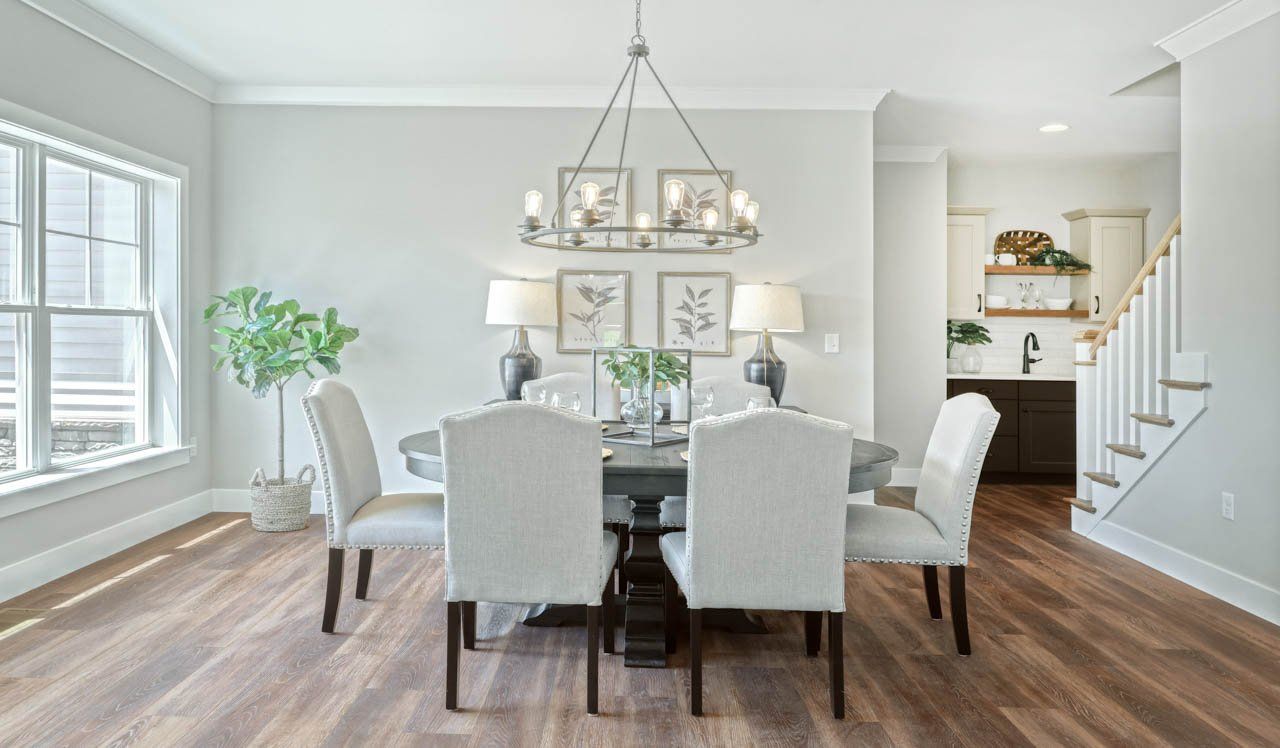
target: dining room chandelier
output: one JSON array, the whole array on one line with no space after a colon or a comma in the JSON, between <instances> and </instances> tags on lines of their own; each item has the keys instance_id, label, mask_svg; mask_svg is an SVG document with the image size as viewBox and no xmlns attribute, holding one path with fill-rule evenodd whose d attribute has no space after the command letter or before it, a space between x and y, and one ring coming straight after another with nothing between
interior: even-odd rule
<instances>
[{"instance_id":1,"label":"dining room chandelier","mask_svg":"<svg viewBox=\"0 0 1280 748\"><path fill-rule=\"evenodd\" d=\"M641 31L641 2L636 0L635 33L627 50L629 61L586 148L567 183L557 186L558 196L549 226L541 222L543 195L535 189L524 194L525 217L519 228L522 243L555 249L664 250L684 252L711 251L720 252L755 245L760 237L757 226L760 207L743 189L731 189L724 173L718 168L649 60L650 50ZM641 63L646 67L711 167L711 171L725 188L731 213L723 225L716 201L703 193L695 193L683 179L666 179L661 189L661 220L655 222L650 212L637 212L630 223L616 221L617 208L626 209L611 198L618 194L634 102L636 82ZM630 83L614 182L611 189L590 180L578 186L577 203L568 213L567 225L562 225L561 211L628 78ZM670 241L678 235L685 235L683 242ZM667 241L658 241L659 236L667 237Z\"/></svg>"}]
</instances>

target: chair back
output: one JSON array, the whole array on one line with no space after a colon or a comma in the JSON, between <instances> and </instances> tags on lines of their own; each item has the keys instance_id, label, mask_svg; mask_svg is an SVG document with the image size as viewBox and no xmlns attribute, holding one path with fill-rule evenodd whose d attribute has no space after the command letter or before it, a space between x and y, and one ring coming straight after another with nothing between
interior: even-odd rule
<instances>
[{"instance_id":1,"label":"chair back","mask_svg":"<svg viewBox=\"0 0 1280 748\"><path fill-rule=\"evenodd\" d=\"M537 602L597 605L601 603L600 575L604 550L602 494L601 433L598 421L582 415L537 404L509 400L449 416L441 420L448 601Z\"/></svg>"},{"instance_id":2,"label":"chair back","mask_svg":"<svg viewBox=\"0 0 1280 748\"><path fill-rule=\"evenodd\" d=\"M747 400L752 397L770 397L772 391L766 386L752 383L736 377L724 376L710 376L697 379L693 382L693 387L710 387L714 392L714 401L710 410L713 415L723 415L747 410Z\"/></svg>"},{"instance_id":3,"label":"chair back","mask_svg":"<svg viewBox=\"0 0 1280 748\"><path fill-rule=\"evenodd\" d=\"M916 493L915 510L930 520L948 543L953 557L967 564L967 549L974 499L980 471L1000 417L986 396L967 392L944 402L927 447Z\"/></svg>"},{"instance_id":4,"label":"chair back","mask_svg":"<svg viewBox=\"0 0 1280 748\"><path fill-rule=\"evenodd\" d=\"M523 398L527 388L531 386L542 386L546 390L548 404L553 393L577 393L581 399L581 413L591 415L591 379L589 375L576 372L562 372L527 381L522 385L521 394ZM596 380L597 402L597 418L613 420L618 418L620 396L608 376L602 373Z\"/></svg>"},{"instance_id":5,"label":"chair back","mask_svg":"<svg viewBox=\"0 0 1280 748\"><path fill-rule=\"evenodd\" d=\"M853 434L848 425L795 412L776 409L761 409L700 420L691 426L686 543L688 598L690 608L746 608L819 611L844 611L844 534Z\"/></svg>"},{"instance_id":6,"label":"chair back","mask_svg":"<svg viewBox=\"0 0 1280 748\"><path fill-rule=\"evenodd\" d=\"M324 494L327 539L330 545L345 545L347 525L351 518L364 504L382 493L379 470L371 436L355 394L350 388L332 378L314 380L301 400L314 441Z\"/></svg>"}]
</instances>

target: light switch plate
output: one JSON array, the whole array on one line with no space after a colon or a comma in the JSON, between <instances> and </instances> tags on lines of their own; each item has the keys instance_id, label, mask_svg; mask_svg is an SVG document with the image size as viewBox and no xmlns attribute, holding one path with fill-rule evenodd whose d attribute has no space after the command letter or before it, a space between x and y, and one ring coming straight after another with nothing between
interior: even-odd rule
<instances>
[{"instance_id":1,"label":"light switch plate","mask_svg":"<svg viewBox=\"0 0 1280 748\"><path fill-rule=\"evenodd\" d=\"M835 333L827 333L825 336L825 353L839 353L839 334Z\"/></svg>"},{"instance_id":2,"label":"light switch plate","mask_svg":"<svg viewBox=\"0 0 1280 748\"><path fill-rule=\"evenodd\" d=\"M1234 521L1234 506L1235 498L1233 493L1223 492L1221 496L1222 500L1222 504L1221 509L1222 517L1228 520Z\"/></svg>"}]
</instances>

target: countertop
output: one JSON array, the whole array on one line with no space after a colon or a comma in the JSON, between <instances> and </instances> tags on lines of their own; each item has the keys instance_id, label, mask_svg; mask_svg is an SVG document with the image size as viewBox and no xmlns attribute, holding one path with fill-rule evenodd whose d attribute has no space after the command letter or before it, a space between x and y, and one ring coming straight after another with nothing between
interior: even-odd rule
<instances>
[{"instance_id":1,"label":"countertop","mask_svg":"<svg viewBox=\"0 0 1280 748\"><path fill-rule=\"evenodd\" d=\"M1068 374L1040 373L1023 374L1019 372L1008 372L984 371L976 374L962 373L949 373L946 378L950 379L1022 380L1033 381L1075 381L1074 375Z\"/></svg>"}]
</instances>

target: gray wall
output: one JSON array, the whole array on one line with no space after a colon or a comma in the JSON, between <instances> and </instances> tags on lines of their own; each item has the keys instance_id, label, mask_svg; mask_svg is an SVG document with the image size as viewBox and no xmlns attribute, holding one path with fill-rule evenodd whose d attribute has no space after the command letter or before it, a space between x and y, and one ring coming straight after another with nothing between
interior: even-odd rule
<instances>
[{"instance_id":1,"label":"gray wall","mask_svg":"<svg viewBox=\"0 0 1280 748\"><path fill-rule=\"evenodd\" d=\"M1280 393L1275 380L1280 367L1280 337L1275 326L1280 317L1280 269L1275 217L1280 195L1280 15L1266 20L1182 60L1182 191L1184 206L1183 350L1208 353L1210 388L1207 392L1207 410L1113 513L1108 521L1270 588L1275 606L1280 585L1280 464L1274 454L1280 442ZM1220 518L1221 491L1235 493L1235 522Z\"/></svg>"},{"instance_id":2,"label":"gray wall","mask_svg":"<svg viewBox=\"0 0 1280 748\"><path fill-rule=\"evenodd\" d=\"M947 157L945 153L932 164L883 162L875 163L875 431L877 440L893 445L901 452L894 480L912 482L922 464L925 448L946 393L943 327L946 319L946 253Z\"/></svg>"},{"instance_id":3,"label":"gray wall","mask_svg":"<svg viewBox=\"0 0 1280 748\"><path fill-rule=\"evenodd\" d=\"M343 377L360 395L374 436L386 487L420 489L424 483L406 474L395 444L402 435L434 427L441 416L500 395L496 359L508 348L512 330L483 324L487 283L494 278L554 279L557 267L632 271L631 339L638 344L656 343L656 273L661 270L731 271L736 283L793 283L803 288L807 333L776 337L777 353L791 365L784 400L853 424L864 437L873 431L872 121L869 112L696 111L689 116L719 165L761 202L762 243L729 255L673 255L570 252L527 247L517 240L523 193L532 187L553 194L556 166L575 164L594 127L598 110L257 107L219 106L215 112L216 288L250 283L300 300L306 308L333 305L363 334L345 356ZM254 468L274 459L274 408L221 380L213 388L216 488L243 488ZM635 170L635 209L656 209L657 168L703 168L704 162L672 111L647 110L635 112L626 164ZM291 470L316 458L297 401L306 384L298 383L289 390L287 454ZM556 355L554 329L535 329L530 337L548 372L588 369L587 355ZM697 357L695 373L737 375L754 346L754 335L735 335L732 357ZM589 161L596 165L616 159L615 131L610 129ZM823 354L825 332L841 333L841 353Z\"/></svg>"},{"instance_id":4,"label":"gray wall","mask_svg":"<svg viewBox=\"0 0 1280 748\"><path fill-rule=\"evenodd\" d=\"M0 1L0 25L4 38L0 51L0 98L116 141L189 167L189 245L186 260L188 298L202 299L208 292L210 207L211 105L20 2ZM210 460L205 451L186 466L9 517L0 520L0 567L206 490L210 483ZM188 433L209 443L207 338L197 320L201 305L193 304L185 326L187 346L186 385L189 396Z\"/></svg>"}]
</instances>

